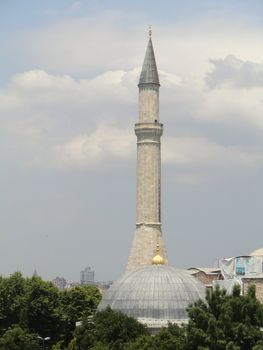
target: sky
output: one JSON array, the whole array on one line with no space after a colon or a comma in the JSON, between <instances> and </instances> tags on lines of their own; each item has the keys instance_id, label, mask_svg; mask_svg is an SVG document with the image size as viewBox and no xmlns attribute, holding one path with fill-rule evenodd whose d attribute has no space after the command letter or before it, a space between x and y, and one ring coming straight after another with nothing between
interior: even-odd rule
<instances>
[{"instance_id":1,"label":"sky","mask_svg":"<svg viewBox=\"0 0 263 350\"><path fill-rule=\"evenodd\" d=\"M35 269L46 280L62 275L69 281L79 281L79 271L90 265L94 269L96 281L116 279L125 269L135 228L136 144L134 125L138 119L138 80L148 40L148 24L152 25L155 54L160 77L160 119L164 126L162 141L162 214L163 230L170 264L177 267L215 266L220 258L247 254L263 245L262 199L263 195L263 0L154 0L113 1L99 0L0 0L0 236L0 274L8 275L17 270L30 277Z\"/></svg>"}]
</instances>

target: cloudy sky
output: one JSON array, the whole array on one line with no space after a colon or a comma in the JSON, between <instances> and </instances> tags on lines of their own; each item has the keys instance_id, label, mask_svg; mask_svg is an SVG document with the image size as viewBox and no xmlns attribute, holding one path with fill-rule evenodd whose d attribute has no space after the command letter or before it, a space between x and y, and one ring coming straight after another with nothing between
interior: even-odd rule
<instances>
[{"instance_id":1,"label":"cloudy sky","mask_svg":"<svg viewBox=\"0 0 263 350\"><path fill-rule=\"evenodd\" d=\"M18 270L30 276L35 268L42 277L50 279L58 275L72 281L79 280L79 271L88 265L95 269L97 280L114 279L124 270L135 227L136 140L133 129L138 117L138 96L137 83L147 43L147 26L152 23L154 48L161 81L160 104L160 118L164 125L162 144L162 211L163 227L170 263L178 267L213 266L219 258L249 253L263 244L263 222L262 218L263 182L263 0L135 0L131 1L111 0L45 0L0 0L0 213L0 273L6 275Z\"/></svg>"}]
</instances>

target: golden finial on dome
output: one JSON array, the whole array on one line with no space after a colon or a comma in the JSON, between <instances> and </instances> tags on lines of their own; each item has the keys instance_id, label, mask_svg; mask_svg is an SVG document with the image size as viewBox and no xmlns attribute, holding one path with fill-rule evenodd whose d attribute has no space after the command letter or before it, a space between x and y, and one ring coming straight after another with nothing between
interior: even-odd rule
<instances>
[{"instance_id":1,"label":"golden finial on dome","mask_svg":"<svg viewBox=\"0 0 263 350\"><path fill-rule=\"evenodd\" d=\"M159 244L157 244L156 250L156 254L152 260L152 264L157 265L164 265L165 263L165 262L162 256L159 254L160 252Z\"/></svg>"}]
</instances>

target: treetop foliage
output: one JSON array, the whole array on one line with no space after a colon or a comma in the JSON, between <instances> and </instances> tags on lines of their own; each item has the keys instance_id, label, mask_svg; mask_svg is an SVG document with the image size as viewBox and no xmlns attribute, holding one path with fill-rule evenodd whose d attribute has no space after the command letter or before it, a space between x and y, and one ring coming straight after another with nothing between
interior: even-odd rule
<instances>
[{"instance_id":1,"label":"treetop foliage","mask_svg":"<svg viewBox=\"0 0 263 350\"><path fill-rule=\"evenodd\" d=\"M162 329L156 335L150 335L148 330L136 320L109 308L100 312L95 312L101 297L99 291L93 286L81 286L64 291L60 291L49 282L45 282L38 277L25 278L18 272L7 278L0 277L0 350L39 350L44 348L39 337L50 337L51 339L45 342L45 350L56 350L224 350L263 350L263 306L255 297L255 286L251 286L245 296L240 295L240 286L235 286L232 295L227 295L225 291L218 287L212 292L207 294L206 300L200 300L189 306L188 310L189 320L188 324L180 327L174 324ZM82 321L82 325L76 328L75 321Z\"/></svg>"},{"instance_id":2,"label":"treetop foliage","mask_svg":"<svg viewBox=\"0 0 263 350\"><path fill-rule=\"evenodd\" d=\"M51 338L47 346L58 343L66 345L72 339L75 328L75 322L83 318L94 314L101 297L99 291L94 286L81 286L60 292L51 282L44 281L39 277L25 278L18 272L8 277L0 277L0 350L5 349L16 349L15 345L10 345L13 337L13 344L19 344L17 349L34 350L38 350L37 345L27 346L23 347L22 342L30 344L42 344L38 336L43 338L47 337Z\"/></svg>"}]
</instances>

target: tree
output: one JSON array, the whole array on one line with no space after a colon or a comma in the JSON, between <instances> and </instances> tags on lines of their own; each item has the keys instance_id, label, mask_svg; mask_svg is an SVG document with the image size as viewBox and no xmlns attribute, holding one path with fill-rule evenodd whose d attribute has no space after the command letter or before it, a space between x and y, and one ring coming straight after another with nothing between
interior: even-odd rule
<instances>
[{"instance_id":1,"label":"tree","mask_svg":"<svg viewBox=\"0 0 263 350\"><path fill-rule=\"evenodd\" d=\"M211 293L207 295L206 302L200 300L188 309L190 320L187 329L187 349L192 350L202 347L214 350L228 349L229 350L244 350L251 349L263 340L263 335L260 329L263 325L263 307L256 298L255 291L255 286L250 286L247 295L243 296L240 295L240 288L237 284L233 290L232 295L227 295L226 292L218 287Z\"/></svg>"},{"instance_id":2,"label":"tree","mask_svg":"<svg viewBox=\"0 0 263 350\"><path fill-rule=\"evenodd\" d=\"M72 338L75 327L76 322L88 317L94 315L94 314L101 299L101 295L98 289L93 286L86 285L82 286L77 286L68 290L62 291L60 297L60 310L65 320L65 338L67 344Z\"/></svg>"},{"instance_id":3,"label":"tree","mask_svg":"<svg viewBox=\"0 0 263 350\"><path fill-rule=\"evenodd\" d=\"M144 326L135 319L127 316L120 312L108 308L105 310L97 313L94 318L95 327L94 332L95 339L99 340L105 344L109 345L113 349L119 349L123 343L125 343L135 339L141 335L148 334L148 332Z\"/></svg>"},{"instance_id":4,"label":"tree","mask_svg":"<svg viewBox=\"0 0 263 350\"><path fill-rule=\"evenodd\" d=\"M64 332L65 321L60 309L59 296L59 292L57 288L50 282L43 281L40 277L34 277L27 279L25 300L26 304L27 316L27 326L30 331L38 334L42 337L51 337L51 342L54 343L59 340Z\"/></svg>"},{"instance_id":5,"label":"tree","mask_svg":"<svg viewBox=\"0 0 263 350\"><path fill-rule=\"evenodd\" d=\"M11 325L20 323L20 318L22 314L25 307L25 298L24 300L26 284L25 280L19 272L17 272L7 278L0 277L0 334L3 334Z\"/></svg>"},{"instance_id":6,"label":"tree","mask_svg":"<svg viewBox=\"0 0 263 350\"><path fill-rule=\"evenodd\" d=\"M85 350L96 346L97 348L103 346L107 348L117 350L122 349L124 344L134 340L141 335L146 335L148 332L145 327L136 320L121 313L107 308L108 309L96 313L93 319L88 318L84 320L83 325L77 328L75 332L75 337L78 350Z\"/></svg>"},{"instance_id":7,"label":"tree","mask_svg":"<svg viewBox=\"0 0 263 350\"><path fill-rule=\"evenodd\" d=\"M258 341L256 345L251 349L253 350L262 350L263 348L263 340L261 341L262 340Z\"/></svg>"},{"instance_id":8,"label":"tree","mask_svg":"<svg viewBox=\"0 0 263 350\"><path fill-rule=\"evenodd\" d=\"M186 330L185 326L179 326L175 324L169 324L167 328L162 328L159 333L155 335L155 340L158 345L159 343L159 349L168 350L180 350L184 349L186 337Z\"/></svg>"},{"instance_id":9,"label":"tree","mask_svg":"<svg viewBox=\"0 0 263 350\"><path fill-rule=\"evenodd\" d=\"M124 350L136 350L138 349L143 350L181 350L185 349L185 343L186 331L184 326L180 327L176 325L169 324L167 328L162 328L156 335L152 336L148 335L144 335L125 345Z\"/></svg>"},{"instance_id":10,"label":"tree","mask_svg":"<svg viewBox=\"0 0 263 350\"><path fill-rule=\"evenodd\" d=\"M64 341L61 341L57 342L57 343L53 345L51 350L62 350L63 342Z\"/></svg>"},{"instance_id":11,"label":"tree","mask_svg":"<svg viewBox=\"0 0 263 350\"><path fill-rule=\"evenodd\" d=\"M139 350L137 349L144 350L162 350L162 349L159 344L156 343L154 337L152 337L149 335L144 335L137 338L132 342L125 344L124 349L125 350Z\"/></svg>"},{"instance_id":12,"label":"tree","mask_svg":"<svg viewBox=\"0 0 263 350\"><path fill-rule=\"evenodd\" d=\"M15 327L8 329L0 339L0 350L40 350L43 348L40 344L36 334L31 334L27 332L20 327L18 326L13 326Z\"/></svg>"},{"instance_id":13,"label":"tree","mask_svg":"<svg viewBox=\"0 0 263 350\"><path fill-rule=\"evenodd\" d=\"M50 282L43 281L40 277L34 276L31 278L24 278L19 272L5 278L0 276L0 336L5 334L7 330L15 325L18 326L28 334L35 333L42 337L52 337L48 345L53 345L58 349L68 345L73 336L73 332L75 328L75 322L89 316L93 315L101 298L99 291L93 286L80 286L61 292Z\"/></svg>"},{"instance_id":14,"label":"tree","mask_svg":"<svg viewBox=\"0 0 263 350\"><path fill-rule=\"evenodd\" d=\"M7 278L0 277L0 334L4 334L11 327L18 325L28 333L36 333L43 337L51 336L53 342L59 339L64 327L64 323L63 316L60 312L59 305L59 291L53 286L51 282L46 282L35 276L31 278L25 278L19 273L15 273Z\"/></svg>"},{"instance_id":15,"label":"tree","mask_svg":"<svg viewBox=\"0 0 263 350\"><path fill-rule=\"evenodd\" d=\"M98 343L91 348L89 349L92 350L109 350L109 347L106 345L102 343Z\"/></svg>"},{"instance_id":16,"label":"tree","mask_svg":"<svg viewBox=\"0 0 263 350\"><path fill-rule=\"evenodd\" d=\"M78 350L78 348L76 338L73 338L70 342L68 346L67 350Z\"/></svg>"}]
</instances>

